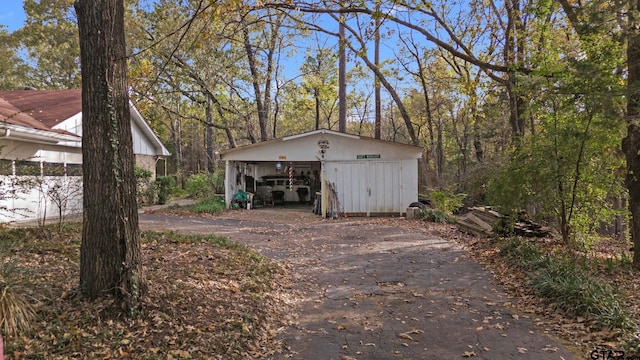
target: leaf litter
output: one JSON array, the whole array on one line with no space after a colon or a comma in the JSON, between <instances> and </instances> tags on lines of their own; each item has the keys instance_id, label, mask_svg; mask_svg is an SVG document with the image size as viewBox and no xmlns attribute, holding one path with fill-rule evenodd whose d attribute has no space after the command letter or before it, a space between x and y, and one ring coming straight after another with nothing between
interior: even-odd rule
<instances>
[{"instance_id":1,"label":"leaf litter","mask_svg":"<svg viewBox=\"0 0 640 360\"><path fill-rule=\"evenodd\" d=\"M37 312L37 317L30 330L14 337L5 337L5 354L12 359L34 358L59 359L89 358L102 359L196 359L239 359L258 358L282 351L282 345L275 337L290 321L291 311L298 299L285 264L272 261L241 245L220 239L194 236L182 237L172 233L143 232L141 249L149 289L138 312L130 316L123 316L118 302L113 296L91 301L84 299L78 290L79 274L80 224L65 225L65 232L24 229L0 230L3 241L13 240L15 244L12 255L19 265L19 270L12 281L19 284Z\"/></svg>"},{"instance_id":2,"label":"leaf litter","mask_svg":"<svg viewBox=\"0 0 640 360\"><path fill-rule=\"evenodd\" d=\"M269 264L266 278L246 276L255 272L256 253L238 252L208 243L191 244L174 242L168 234L143 242L143 256L150 288L140 313L131 318L120 317L116 300L109 298L92 302L84 301L77 291L79 259L79 233L65 233L63 239L17 235L38 241L18 251L26 287L39 316L31 332L16 338L7 338L5 349L14 358L73 359L87 357L108 359L113 358L185 359L192 358L232 359L258 358L280 352L283 345L275 339L279 331L292 320L299 297L292 284L294 274L290 274L286 263L276 263L263 259L258 263ZM622 345L614 332L599 332L590 327L589 320L559 313L529 290L527 277L501 260L494 242L462 234L450 225L391 219L378 219L382 224L415 227L436 236L462 245L495 276L496 280L513 298L501 305L518 309L520 315L511 318L528 317L543 331L563 338L586 353L601 345L619 349ZM640 287L640 279L632 272L617 272L610 277L624 294L633 295ZM639 318L640 300L628 295L625 300ZM627 244L601 249L598 255L619 253ZM282 232L266 229L254 229L278 236ZM477 356L473 351L463 353L464 357ZM542 351L554 352L558 349L547 346ZM411 332L401 333L400 338L411 337Z\"/></svg>"}]
</instances>

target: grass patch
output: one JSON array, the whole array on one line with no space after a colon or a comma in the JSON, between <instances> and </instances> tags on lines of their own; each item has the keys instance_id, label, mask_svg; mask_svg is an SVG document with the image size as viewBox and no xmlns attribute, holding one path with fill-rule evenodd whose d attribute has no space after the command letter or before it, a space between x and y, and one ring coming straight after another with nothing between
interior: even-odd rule
<instances>
[{"instance_id":1,"label":"grass patch","mask_svg":"<svg viewBox=\"0 0 640 360\"><path fill-rule=\"evenodd\" d=\"M590 316L602 327L609 329L631 330L634 326L629 313L625 310L617 290L603 280L592 276L581 266L567 259L554 259L549 265L539 270L532 279L532 286L539 294L553 303L555 308L570 314Z\"/></svg>"},{"instance_id":2,"label":"grass patch","mask_svg":"<svg viewBox=\"0 0 640 360\"><path fill-rule=\"evenodd\" d=\"M195 213L202 214L215 214L220 212L225 209L225 202L223 196L215 196L207 199L200 200L193 204L184 206L174 205L168 207L168 210L177 210Z\"/></svg>"},{"instance_id":3,"label":"grass patch","mask_svg":"<svg viewBox=\"0 0 640 360\"><path fill-rule=\"evenodd\" d=\"M526 273L535 292L556 308L568 314L590 318L601 328L614 329L625 331L633 330L636 325L630 313L626 310L618 290L603 279L592 273L587 262L578 262L566 257L547 253L537 244L514 237L506 241L500 248L500 255L506 258L508 262Z\"/></svg>"},{"instance_id":4,"label":"grass patch","mask_svg":"<svg viewBox=\"0 0 640 360\"><path fill-rule=\"evenodd\" d=\"M10 236L1 237L0 248L0 328L1 334L11 336L17 336L21 333L29 330L35 318L35 312L32 306L25 296L27 292L24 279L19 273L20 272L19 261L16 255L15 249L15 245L19 238Z\"/></svg>"},{"instance_id":5,"label":"grass patch","mask_svg":"<svg viewBox=\"0 0 640 360\"><path fill-rule=\"evenodd\" d=\"M54 228L0 230L0 239L16 239L11 255L17 265L13 273L16 281L23 285L24 297L33 308L36 317L29 329L22 329L19 335L5 336L5 353L12 358L66 359L71 358L132 358L155 359L180 358L213 358L236 359L258 358L278 351L278 344L273 341L278 329L284 325L290 305L289 294L289 278L278 264L240 244L223 237L212 235L201 236L149 231L142 232L142 258L149 289L139 313L132 317L122 317L117 299L109 297L93 301L85 300L78 290L81 225L65 226L64 232L55 232Z\"/></svg>"},{"instance_id":6,"label":"grass patch","mask_svg":"<svg viewBox=\"0 0 640 360\"><path fill-rule=\"evenodd\" d=\"M531 242L525 241L517 237L512 237L505 241L500 248L500 254L506 258L510 264L528 272L549 266L550 258L542 249Z\"/></svg>"}]
</instances>

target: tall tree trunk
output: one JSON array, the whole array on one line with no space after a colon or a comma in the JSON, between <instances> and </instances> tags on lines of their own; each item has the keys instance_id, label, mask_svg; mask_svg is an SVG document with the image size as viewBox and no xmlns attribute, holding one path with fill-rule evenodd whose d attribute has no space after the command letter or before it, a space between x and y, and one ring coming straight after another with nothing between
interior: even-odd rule
<instances>
[{"instance_id":1,"label":"tall tree trunk","mask_svg":"<svg viewBox=\"0 0 640 360\"><path fill-rule=\"evenodd\" d=\"M172 121L173 130L172 135L175 151L175 171L178 177L177 181L182 187L182 178L184 166L184 162L182 146L182 134L181 119L177 118L179 119Z\"/></svg>"},{"instance_id":2,"label":"tall tree trunk","mask_svg":"<svg viewBox=\"0 0 640 360\"><path fill-rule=\"evenodd\" d=\"M478 108L478 99L477 90L474 86L470 89L471 95L470 100L472 121L473 123L473 144L475 152L476 160L481 163L484 158L484 154L482 146L480 120L481 119L480 112ZM479 79L480 75L479 73L473 83L477 84L480 82ZM471 76L469 76L469 81L471 81Z\"/></svg>"},{"instance_id":3,"label":"tall tree trunk","mask_svg":"<svg viewBox=\"0 0 640 360\"><path fill-rule=\"evenodd\" d=\"M75 7L79 24L82 78L83 182L83 228L80 267L80 286L86 297L95 298L111 294L123 300L126 309L131 310L136 308L142 295L147 288L142 268L134 170L134 159L130 118L124 24L124 11L123 0L76 0Z\"/></svg>"},{"instance_id":4,"label":"tall tree trunk","mask_svg":"<svg viewBox=\"0 0 640 360\"><path fill-rule=\"evenodd\" d=\"M394 101L403 119L412 145L420 146L420 143L415 131L411 118L399 95L396 91L394 87L388 81L382 73L369 59L365 54L359 54L360 57L371 70L373 70L382 85L387 91Z\"/></svg>"},{"instance_id":5,"label":"tall tree trunk","mask_svg":"<svg viewBox=\"0 0 640 360\"><path fill-rule=\"evenodd\" d=\"M226 127L224 130L228 140L230 149L236 148L237 145L236 145L233 133L229 127Z\"/></svg>"},{"instance_id":6,"label":"tall tree trunk","mask_svg":"<svg viewBox=\"0 0 640 360\"><path fill-rule=\"evenodd\" d=\"M629 192L629 209L631 214L630 225L630 232L634 250L633 264L635 268L640 268L640 145L640 29L640 18L638 13L640 9L640 0L633 0L629 2L630 8L628 14L629 19L628 30L627 62L628 70L627 117L627 135L623 140L622 145L627 164L627 172L625 181Z\"/></svg>"},{"instance_id":7,"label":"tall tree trunk","mask_svg":"<svg viewBox=\"0 0 640 360\"><path fill-rule=\"evenodd\" d=\"M315 111L315 130L318 130L320 127L320 99L319 90L316 86L316 88L314 88Z\"/></svg>"},{"instance_id":8,"label":"tall tree trunk","mask_svg":"<svg viewBox=\"0 0 640 360\"><path fill-rule=\"evenodd\" d=\"M431 103L429 93L429 85L427 84L426 71L425 67L423 63L422 53L414 42L404 42L407 47L417 66L417 71L412 72L406 67L407 70L420 80L420 83L425 103L425 113L429 138L429 150L424 158L424 165L425 173L429 167L429 160L432 159L434 164L434 168L436 173L436 187L440 188L441 163L438 160L440 156L438 153L440 148L436 146L434 135L434 130L433 115L431 109ZM426 173L424 178L428 178Z\"/></svg>"},{"instance_id":9,"label":"tall tree trunk","mask_svg":"<svg viewBox=\"0 0 640 360\"><path fill-rule=\"evenodd\" d=\"M338 78L339 86L339 124L338 128L339 132L346 133L347 104L346 85L346 42L344 20L345 22L345 17L341 13L340 17L339 34L339 80Z\"/></svg>"},{"instance_id":10,"label":"tall tree trunk","mask_svg":"<svg viewBox=\"0 0 640 360\"><path fill-rule=\"evenodd\" d=\"M441 188L442 186L442 177L444 170L444 164L445 160L444 155L444 138L443 134L444 130L444 125L442 119L438 118L436 127L437 131L436 151L437 173L437 179L438 187Z\"/></svg>"},{"instance_id":11,"label":"tall tree trunk","mask_svg":"<svg viewBox=\"0 0 640 360\"><path fill-rule=\"evenodd\" d=\"M377 76L374 75L375 104L375 108L374 135L375 139L381 139L381 89L380 82ZM375 20L374 49L374 64L376 68L379 68L380 62L380 26L381 22L379 16L375 16ZM376 13L380 12L380 0L376 0Z\"/></svg>"},{"instance_id":12,"label":"tall tree trunk","mask_svg":"<svg viewBox=\"0 0 640 360\"><path fill-rule=\"evenodd\" d=\"M522 35L524 31L524 24L520 18L521 14L520 9L520 0L509 0L505 2L508 13L508 19L506 33L506 44L504 50L504 57L505 63L513 69L517 68L517 64L522 62L524 54ZM506 89L509 97L510 117L510 122L512 130L512 136L514 142L517 146L524 135L525 121L525 109L526 105L524 99L519 93L517 81L517 72L514 70L510 70L507 75L507 82Z\"/></svg>"},{"instance_id":13,"label":"tall tree trunk","mask_svg":"<svg viewBox=\"0 0 640 360\"><path fill-rule=\"evenodd\" d=\"M213 116L212 106L213 106L211 98L207 94L207 101L205 113L206 113L205 132L205 139L206 159L207 159L205 171L210 174L214 172L215 166L215 158L214 137Z\"/></svg>"},{"instance_id":14,"label":"tall tree trunk","mask_svg":"<svg viewBox=\"0 0 640 360\"><path fill-rule=\"evenodd\" d=\"M258 118L260 130L260 137L262 141L266 141L268 138L267 128L268 116L268 104L263 104L262 93L259 80L260 78L256 62L256 59L253 47L250 42L248 29L246 26L243 30L243 36L245 49L252 77L252 81L258 114Z\"/></svg>"}]
</instances>

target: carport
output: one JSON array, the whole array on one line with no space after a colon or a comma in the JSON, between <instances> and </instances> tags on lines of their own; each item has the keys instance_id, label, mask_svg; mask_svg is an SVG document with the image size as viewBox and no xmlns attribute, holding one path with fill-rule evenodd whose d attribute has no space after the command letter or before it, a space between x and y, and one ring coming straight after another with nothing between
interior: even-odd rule
<instances>
[{"instance_id":1,"label":"carport","mask_svg":"<svg viewBox=\"0 0 640 360\"><path fill-rule=\"evenodd\" d=\"M285 187L284 201L311 203L318 198L318 213L324 217L335 215L336 208L340 214L361 216L384 215L403 215L409 204L418 200L418 160L423 152L419 147L321 129L313 131L231 149L220 153L226 167L225 190L225 202L230 206L234 195L240 190L251 193L256 204L273 205L273 192L279 198L280 185ZM296 193L300 187L309 187L309 196L303 198ZM279 190L266 191L267 184Z\"/></svg>"}]
</instances>

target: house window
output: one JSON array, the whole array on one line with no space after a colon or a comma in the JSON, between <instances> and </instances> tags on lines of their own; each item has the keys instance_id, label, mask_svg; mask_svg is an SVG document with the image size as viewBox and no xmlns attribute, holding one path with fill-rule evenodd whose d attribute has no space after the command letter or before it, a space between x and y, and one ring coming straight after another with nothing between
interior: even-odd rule
<instances>
[{"instance_id":1,"label":"house window","mask_svg":"<svg viewBox=\"0 0 640 360\"><path fill-rule=\"evenodd\" d=\"M65 174L65 168L64 163L49 163L45 162L44 164L43 162L43 175L46 176L64 176Z\"/></svg>"},{"instance_id":2,"label":"house window","mask_svg":"<svg viewBox=\"0 0 640 360\"><path fill-rule=\"evenodd\" d=\"M41 175L41 162L25 161L15 161L15 175L20 176L37 176Z\"/></svg>"},{"instance_id":3,"label":"house window","mask_svg":"<svg viewBox=\"0 0 640 360\"><path fill-rule=\"evenodd\" d=\"M13 161L11 160L4 159L0 159L0 175L13 175Z\"/></svg>"},{"instance_id":4,"label":"house window","mask_svg":"<svg viewBox=\"0 0 640 360\"><path fill-rule=\"evenodd\" d=\"M82 164L67 164L66 168L66 172L68 176L82 176Z\"/></svg>"}]
</instances>

